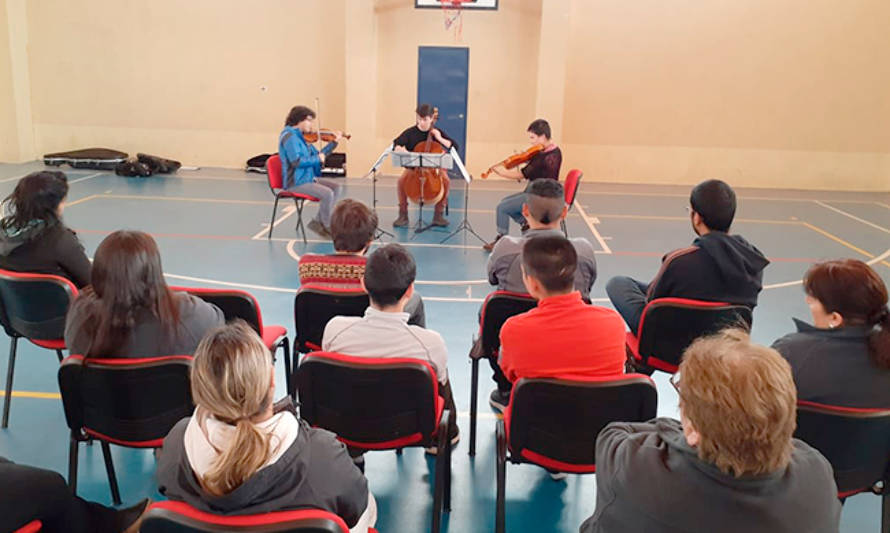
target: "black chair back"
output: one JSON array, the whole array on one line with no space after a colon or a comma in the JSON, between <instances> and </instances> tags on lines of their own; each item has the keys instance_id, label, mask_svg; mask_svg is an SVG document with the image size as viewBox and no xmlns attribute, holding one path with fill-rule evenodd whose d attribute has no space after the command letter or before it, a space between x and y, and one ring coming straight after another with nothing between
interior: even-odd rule
<instances>
[{"instance_id":1,"label":"black chair back","mask_svg":"<svg viewBox=\"0 0 890 533\"><path fill-rule=\"evenodd\" d=\"M675 372L680 363L684 352L697 338L715 333L727 327L737 326L749 331L753 320L751 309L743 305L709 302L678 298L662 298L649 302L643 312L638 331L639 345L638 350L645 363L658 369Z\"/></svg>"},{"instance_id":2,"label":"black chair back","mask_svg":"<svg viewBox=\"0 0 890 533\"><path fill-rule=\"evenodd\" d=\"M165 501L152 504L140 528L141 533L233 533L237 532L282 533L349 533L345 523L338 517L330 512L312 509L280 511L253 515L235 515L229 516L215 515L201 511L182 502Z\"/></svg>"},{"instance_id":3,"label":"black chair back","mask_svg":"<svg viewBox=\"0 0 890 533\"><path fill-rule=\"evenodd\" d=\"M890 462L890 409L860 409L824 405L800 400L798 404L796 437L811 445L824 455L832 465L839 493L855 492L870 488L878 481L885 480Z\"/></svg>"},{"instance_id":4,"label":"black chair back","mask_svg":"<svg viewBox=\"0 0 890 533\"><path fill-rule=\"evenodd\" d=\"M173 426L181 419L191 415L194 409L189 379L190 356L174 356L140 359L86 359L78 354L65 359L60 367L58 376L63 405L68 426L75 433L82 432L121 445L139 447L157 447Z\"/></svg>"},{"instance_id":5,"label":"black chair back","mask_svg":"<svg viewBox=\"0 0 890 533\"><path fill-rule=\"evenodd\" d=\"M306 353L321 349L324 330L330 319L336 316L362 316L370 304L368 296L364 291L351 289L335 289L308 284L301 287L295 296L294 305L294 314L296 334L295 344L297 352Z\"/></svg>"},{"instance_id":6,"label":"black chair back","mask_svg":"<svg viewBox=\"0 0 890 533\"><path fill-rule=\"evenodd\" d=\"M484 303L481 312L480 325L483 354L487 357L493 357L498 353L500 346L499 332L505 321L511 317L528 311L536 307L537 302L531 295L504 291L496 291L489 294Z\"/></svg>"},{"instance_id":7,"label":"black chair back","mask_svg":"<svg viewBox=\"0 0 890 533\"><path fill-rule=\"evenodd\" d=\"M226 322L237 319L241 319L248 323L256 332L262 336L263 325L259 307L254 297L249 293L244 291L231 289L216 289L181 287L170 287L171 289L186 292L216 306L223 312Z\"/></svg>"},{"instance_id":8,"label":"black chair back","mask_svg":"<svg viewBox=\"0 0 890 533\"><path fill-rule=\"evenodd\" d=\"M412 359L362 358L327 352L313 352L304 357L297 370L297 387L302 417L312 425L334 432L347 444L369 449L382 449L397 448L429 441L437 428L437 409L442 400L438 395L438 382L434 371L428 362Z\"/></svg>"},{"instance_id":9,"label":"black chair back","mask_svg":"<svg viewBox=\"0 0 890 533\"><path fill-rule=\"evenodd\" d=\"M656 416L657 404L657 390L651 379L641 374L627 374L604 379L520 379L514 386L510 403L509 432L509 447L513 455L545 466L548 461L577 465L580 471L590 471L596 463L595 444L597 436L606 425L614 421L639 422L650 420ZM570 471L570 467L555 469Z\"/></svg>"},{"instance_id":10,"label":"black chair back","mask_svg":"<svg viewBox=\"0 0 890 533\"><path fill-rule=\"evenodd\" d=\"M54 340L64 338L65 318L70 304L78 294L78 290L71 281L59 276L43 274L26 273L0 270L0 321L9 336L41 340Z\"/></svg>"}]
</instances>

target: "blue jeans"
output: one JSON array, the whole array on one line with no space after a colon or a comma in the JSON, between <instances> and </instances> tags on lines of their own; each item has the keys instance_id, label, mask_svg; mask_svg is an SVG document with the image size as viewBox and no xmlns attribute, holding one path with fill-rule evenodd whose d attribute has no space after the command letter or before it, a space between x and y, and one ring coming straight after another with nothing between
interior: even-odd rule
<instances>
[{"instance_id":1,"label":"blue jeans","mask_svg":"<svg viewBox=\"0 0 890 533\"><path fill-rule=\"evenodd\" d=\"M616 310L624 319L633 334L637 335L639 323L644 309L647 303L648 284L643 283L626 276L617 276L610 279L606 286L606 292Z\"/></svg>"},{"instance_id":2,"label":"blue jeans","mask_svg":"<svg viewBox=\"0 0 890 533\"><path fill-rule=\"evenodd\" d=\"M526 196L525 191L504 197L497 206L496 213L496 222L498 235L507 235L509 232L509 221L511 218L520 226L526 223L526 219L522 214L522 207L525 202Z\"/></svg>"},{"instance_id":3,"label":"blue jeans","mask_svg":"<svg viewBox=\"0 0 890 533\"><path fill-rule=\"evenodd\" d=\"M333 206L339 196L341 188L340 184L332 180L316 178L313 182L306 183L291 187L287 190L294 192L311 195L319 199L319 210L316 219L323 224L325 228L329 228Z\"/></svg>"}]
</instances>

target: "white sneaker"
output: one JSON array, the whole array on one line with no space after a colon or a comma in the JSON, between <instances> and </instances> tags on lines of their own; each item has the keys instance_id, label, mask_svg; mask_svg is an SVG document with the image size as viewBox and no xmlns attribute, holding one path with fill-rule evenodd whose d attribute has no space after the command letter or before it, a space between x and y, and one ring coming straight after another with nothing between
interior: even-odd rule
<instances>
[{"instance_id":1,"label":"white sneaker","mask_svg":"<svg viewBox=\"0 0 890 533\"><path fill-rule=\"evenodd\" d=\"M548 471L549 474L552 480L557 481L561 481L566 479L567 477L567 473L563 472L554 472Z\"/></svg>"}]
</instances>

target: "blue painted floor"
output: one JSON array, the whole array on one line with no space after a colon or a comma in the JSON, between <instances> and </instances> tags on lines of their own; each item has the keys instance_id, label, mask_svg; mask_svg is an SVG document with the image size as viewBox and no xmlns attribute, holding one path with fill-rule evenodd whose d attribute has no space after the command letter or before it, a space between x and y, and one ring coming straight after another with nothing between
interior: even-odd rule
<instances>
[{"instance_id":1,"label":"blue painted floor","mask_svg":"<svg viewBox=\"0 0 890 533\"><path fill-rule=\"evenodd\" d=\"M264 176L223 169L183 170L173 177L123 178L107 173L65 169L72 185L64 218L78 233L90 254L109 231L126 228L148 231L157 238L170 284L193 286L237 286L251 291L259 301L267 324L281 324L293 331L292 304L298 281L295 259L305 252L331 252L332 244L310 237L307 246L294 235L295 217L280 209L271 241L265 237L273 204ZM808 317L800 285L780 286L799 279L812 260L845 256L867 260L879 257L890 247L890 194L838 193L804 191L738 190L740 204L734 231L747 237L772 259L755 316L753 338L767 344L792 329L791 316ZM591 296L598 303L608 306L604 289L607 278L621 273L648 280L656 273L663 252L689 244L693 237L686 212L689 187L585 183L568 221L570 235L588 237L598 249L599 276ZM469 365L467 355L476 326L476 312L489 287L484 281L486 256L473 236L438 243L448 232L431 231L415 237L407 230L398 230L395 239L407 245L418 261L418 290L426 301L428 326L444 334L450 353L449 371L464 431L468 429ZM572 532L594 511L596 476L574 476L557 483L536 466L507 466L507 521L509 532ZM409 532L429 530L432 461L416 448L399 457L390 452L368 453L366 473L379 505L380 532ZM466 533L493 531L495 492L494 416L482 406L477 457L469 459L464 441L454 451L453 511L446 521L448 531ZM66 473L68 436L59 399L14 397L9 430L0 431L0 456ZM148 452L115 448L113 452L125 505L149 495L157 500L153 455ZM23 342L20 346L14 390L57 394L55 354ZM500 197L519 190L519 185L505 181L485 181L471 186L469 221L484 238L494 237L494 207ZM111 500L98 445L81 449L79 495L105 503ZM842 532L877 531L880 513L879 498L861 494L847 500L842 519ZM395 217L395 180L383 179L378 185L379 212L384 229ZM40 164L0 165L0 197L10 192L19 176L44 167ZM660 415L677 416L677 398L664 373L656 373ZM371 203L371 182L349 179L346 195ZM452 188L450 220L455 227L463 215L463 190L459 185ZM484 407L492 383L483 369L479 404ZM890 259L884 257L874 267L890 284ZM7 338L0 339L0 369L6 369ZM316 211L311 205L304 216L307 221ZM280 387L285 378L279 366Z\"/></svg>"}]
</instances>

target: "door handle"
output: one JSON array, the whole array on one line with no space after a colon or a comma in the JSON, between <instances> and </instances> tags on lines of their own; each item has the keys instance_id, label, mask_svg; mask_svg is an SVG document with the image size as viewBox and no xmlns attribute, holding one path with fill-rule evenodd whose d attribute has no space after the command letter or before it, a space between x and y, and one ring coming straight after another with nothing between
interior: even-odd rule
<instances>
[{"instance_id":1,"label":"door handle","mask_svg":"<svg viewBox=\"0 0 890 533\"><path fill-rule=\"evenodd\" d=\"M457 117L460 119L463 119L464 118L464 114L459 114Z\"/></svg>"}]
</instances>

